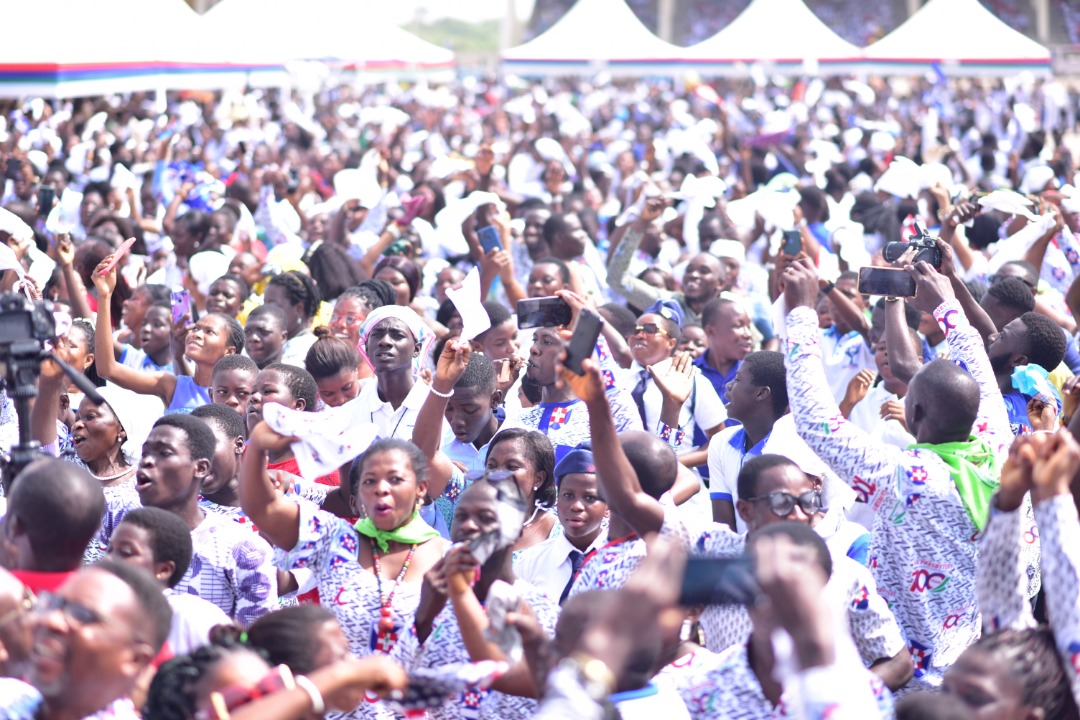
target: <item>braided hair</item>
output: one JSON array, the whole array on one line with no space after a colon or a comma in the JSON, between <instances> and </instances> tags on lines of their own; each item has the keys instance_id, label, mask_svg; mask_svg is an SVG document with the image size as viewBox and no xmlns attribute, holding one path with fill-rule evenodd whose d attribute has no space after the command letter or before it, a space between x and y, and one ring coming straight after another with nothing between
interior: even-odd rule
<instances>
[{"instance_id":1,"label":"braided hair","mask_svg":"<svg viewBox=\"0 0 1080 720\"><path fill-rule=\"evenodd\" d=\"M1070 689L1070 683L1063 669L1052 630L1045 625L1030 629L1018 630L1006 630L982 636L973 647L989 655L1015 678L1021 689L1021 704L1031 708L1042 708L1047 718L1077 718L1077 708Z\"/></svg>"},{"instance_id":2,"label":"braided hair","mask_svg":"<svg viewBox=\"0 0 1080 720\"><path fill-rule=\"evenodd\" d=\"M198 699L196 692L201 680L216 666L231 656L241 653L254 653L263 656L260 652L244 644L245 637L243 633L211 633L212 643L201 647L186 655L176 656L162 665L151 682L143 710L143 717L159 720L188 720L195 716Z\"/></svg>"},{"instance_id":3,"label":"braided hair","mask_svg":"<svg viewBox=\"0 0 1080 720\"><path fill-rule=\"evenodd\" d=\"M302 304L303 317L308 321L305 325L317 314L321 300L321 296L315 282L309 275L295 271L287 271L271 277L268 284L279 286L286 292L289 302L293 304Z\"/></svg>"}]
</instances>

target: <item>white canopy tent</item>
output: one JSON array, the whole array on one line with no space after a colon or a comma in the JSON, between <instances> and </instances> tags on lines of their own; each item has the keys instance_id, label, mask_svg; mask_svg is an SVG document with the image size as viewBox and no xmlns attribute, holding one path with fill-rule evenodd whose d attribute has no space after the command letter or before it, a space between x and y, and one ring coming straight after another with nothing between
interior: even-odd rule
<instances>
[{"instance_id":1,"label":"white canopy tent","mask_svg":"<svg viewBox=\"0 0 1080 720\"><path fill-rule=\"evenodd\" d=\"M252 81L264 71L273 72L278 69L258 65L238 66L229 64L212 49L221 43L200 43L207 38L200 17L181 0L97 0L93 2L71 2L67 0L36 0L32 3L0 0L9 32L0 47L0 96L57 98L181 88L202 89L241 85ZM49 19L44 35L30 31Z\"/></svg>"},{"instance_id":2,"label":"white canopy tent","mask_svg":"<svg viewBox=\"0 0 1080 720\"><path fill-rule=\"evenodd\" d=\"M644 25L623 0L578 0L564 16L541 35L521 45L502 52L503 67L507 72L527 76L541 76L587 74L602 70L622 76L667 75L678 69L684 49L661 40Z\"/></svg>"},{"instance_id":3,"label":"white canopy tent","mask_svg":"<svg viewBox=\"0 0 1080 720\"><path fill-rule=\"evenodd\" d=\"M712 37L685 50L686 67L707 75L746 75L753 64L760 63L770 74L815 74L846 73L858 68L862 50L835 33L800 0L754 0L732 23Z\"/></svg>"},{"instance_id":4,"label":"white canopy tent","mask_svg":"<svg viewBox=\"0 0 1080 720\"><path fill-rule=\"evenodd\" d=\"M936 68L947 76L1009 76L1024 71L1046 76L1051 73L1051 55L1048 49L1014 29L996 17L977 0L931 0L891 33L864 50L866 70L875 74L892 75L918 74Z\"/></svg>"},{"instance_id":5,"label":"white canopy tent","mask_svg":"<svg viewBox=\"0 0 1080 720\"><path fill-rule=\"evenodd\" d=\"M201 21L216 28L229 28L228 58L237 63L283 63L302 60L320 60L339 68L368 72L392 74L425 74L435 71L444 72L453 69L454 55L452 51L425 41L396 26L379 20L380 15L376 0L307 0L301 4L291 0L224 0L205 14Z\"/></svg>"}]
</instances>

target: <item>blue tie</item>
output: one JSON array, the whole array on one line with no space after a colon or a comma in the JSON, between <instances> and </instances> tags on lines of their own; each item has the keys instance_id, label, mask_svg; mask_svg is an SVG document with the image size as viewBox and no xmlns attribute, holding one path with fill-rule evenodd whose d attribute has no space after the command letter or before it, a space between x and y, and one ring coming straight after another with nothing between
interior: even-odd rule
<instances>
[{"instance_id":1,"label":"blue tie","mask_svg":"<svg viewBox=\"0 0 1080 720\"><path fill-rule=\"evenodd\" d=\"M572 569L571 577L564 588L559 599L559 604L562 605L566 600L584 560L584 553L575 549L570 552L569 559L571 563Z\"/></svg>"},{"instance_id":2,"label":"blue tie","mask_svg":"<svg viewBox=\"0 0 1080 720\"><path fill-rule=\"evenodd\" d=\"M644 400L644 395L647 389L648 383L650 376L648 369L642 369L639 373L639 379L631 394L639 412L643 428L648 426L646 415L646 410Z\"/></svg>"}]
</instances>

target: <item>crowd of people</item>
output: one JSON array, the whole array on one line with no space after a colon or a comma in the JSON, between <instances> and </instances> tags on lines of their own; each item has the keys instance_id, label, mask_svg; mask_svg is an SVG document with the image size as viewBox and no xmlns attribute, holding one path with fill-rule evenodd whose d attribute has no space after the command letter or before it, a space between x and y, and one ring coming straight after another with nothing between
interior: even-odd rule
<instances>
[{"instance_id":1,"label":"crowd of people","mask_svg":"<svg viewBox=\"0 0 1080 720\"><path fill-rule=\"evenodd\" d=\"M3 104L0 149L5 175L0 220L0 290L52 304L54 354L84 376L77 384L53 360L43 360L29 411L0 395L0 451L28 433L45 457L3 477L0 529L0 718L7 720L269 718L673 718L1075 718L1080 697L1080 523L1073 495L1079 459L1080 194L1074 185L1077 94L1060 83L1021 79L980 84L802 79L783 86L749 82L690 87L557 81L513 89L493 81L329 89L311 96L259 92L170 97L165 113L143 96ZM891 272L879 288L864 271Z\"/></svg>"}]
</instances>

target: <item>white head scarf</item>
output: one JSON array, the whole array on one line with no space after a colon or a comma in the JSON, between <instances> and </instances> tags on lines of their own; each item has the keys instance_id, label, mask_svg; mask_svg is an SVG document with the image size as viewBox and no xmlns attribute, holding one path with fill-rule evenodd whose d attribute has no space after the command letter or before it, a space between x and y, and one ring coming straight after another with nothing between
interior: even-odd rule
<instances>
[{"instance_id":1,"label":"white head scarf","mask_svg":"<svg viewBox=\"0 0 1080 720\"><path fill-rule=\"evenodd\" d=\"M139 462L143 445L155 421L164 414L164 406L161 400L154 396L136 393L113 385L108 385L98 390L116 417L127 437L121 448L124 458L129 464L134 465Z\"/></svg>"}]
</instances>

